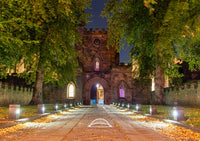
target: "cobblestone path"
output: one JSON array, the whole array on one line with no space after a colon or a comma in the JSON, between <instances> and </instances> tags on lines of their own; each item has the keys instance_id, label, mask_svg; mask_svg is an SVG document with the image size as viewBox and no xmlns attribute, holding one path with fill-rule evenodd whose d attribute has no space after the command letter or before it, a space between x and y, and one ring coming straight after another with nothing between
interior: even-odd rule
<instances>
[{"instance_id":1,"label":"cobblestone path","mask_svg":"<svg viewBox=\"0 0 200 141\"><path fill-rule=\"evenodd\" d=\"M110 106L106 105L100 105L96 107L91 107L83 106L77 110L70 112L65 115L62 115L54 121L49 123L48 124L34 130L30 133L26 135L26 130L23 130L24 134L19 137L18 138L15 134L7 136L2 140L7 141L14 140L21 141L78 141L166 141L171 140L166 137L158 133L151 129L140 124L126 116L122 114L114 108Z\"/></svg>"}]
</instances>

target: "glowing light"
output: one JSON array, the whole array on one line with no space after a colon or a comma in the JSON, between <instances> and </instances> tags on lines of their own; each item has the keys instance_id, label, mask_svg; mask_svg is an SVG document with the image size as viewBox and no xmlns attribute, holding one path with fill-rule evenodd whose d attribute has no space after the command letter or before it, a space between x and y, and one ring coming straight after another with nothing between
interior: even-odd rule
<instances>
[{"instance_id":1,"label":"glowing light","mask_svg":"<svg viewBox=\"0 0 200 141\"><path fill-rule=\"evenodd\" d=\"M99 86L99 84L96 84L97 89Z\"/></svg>"},{"instance_id":2,"label":"glowing light","mask_svg":"<svg viewBox=\"0 0 200 141\"><path fill-rule=\"evenodd\" d=\"M42 107L42 111L44 112L45 111L45 107Z\"/></svg>"},{"instance_id":3,"label":"glowing light","mask_svg":"<svg viewBox=\"0 0 200 141\"><path fill-rule=\"evenodd\" d=\"M14 112L17 114L20 114L20 109L18 109Z\"/></svg>"},{"instance_id":4,"label":"glowing light","mask_svg":"<svg viewBox=\"0 0 200 141\"><path fill-rule=\"evenodd\" d=\"M127 107L130 108L130 105L128 103Z\"/></svg>"},{"instance_id":5,"label":"glowing light","mask_svg":"<svg viewBox=\"0 0 200 141\"><path fill-rule=\"evenodd\" d=\"M175 110L173 110L173 116L176 118L178 116L178 112Z\"/></svg>"},{"instance_id":6,"label":"glowing light","mask_svg":"<svg viewBox=\"0 0 200 141\"><path fill-rule=\"evenodd\" d=\"M137 104L136 106L136 110L140 109L139 108Z\"/></svg>"}]
</instances>

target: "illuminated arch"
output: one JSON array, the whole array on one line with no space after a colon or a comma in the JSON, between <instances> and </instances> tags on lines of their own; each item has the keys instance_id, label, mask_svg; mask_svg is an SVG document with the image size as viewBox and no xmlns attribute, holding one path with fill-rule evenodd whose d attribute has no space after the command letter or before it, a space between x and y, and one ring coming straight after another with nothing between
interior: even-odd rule
<instances>
[{"instance_id":1,"label":"illuminated arch","mask_svg":"<svg viewBox=\"0 0 200 141\"><path fill-rule=\"evenodd\" d=\"M71 99L75 98L75 86L73 82L70 82L67 87L67 98L71 98Z\"/></svg>"}]
</instances>

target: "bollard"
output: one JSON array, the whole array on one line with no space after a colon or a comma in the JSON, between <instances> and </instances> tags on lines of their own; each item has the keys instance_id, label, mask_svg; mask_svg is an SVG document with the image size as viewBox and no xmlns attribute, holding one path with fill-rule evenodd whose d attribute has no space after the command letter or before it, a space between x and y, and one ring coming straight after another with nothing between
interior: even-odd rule
<instances>
[{"instance_id":1,"label":"bollard","mask_svg":"<svg viewBox=\"0 0 200 141\"><path fill-rule=\"evenodd\" d=\"M150 105L150 114L153 115L157 114L157 110L156 105Z\"/></svg>"},{"instance_id":2,"label":"bollard","mask_svg":"<svg viewBox=\"0 0 200 141\"><path fill-rule=\"evenodd\" d=\"M119 102L117 107L120 107L120 103Z\"/></svg>"},{"instance_id":3,"label":"bollard","mask_svg":"<svg viewBox=\"0 0 200 141\"><path fill-rule=\"evenodd\" d=\"M56 110L56 112L58 108L58 104L56 103L57 104L53 104L53 110Z\"/></svg>"},{"instance_id":4,"label":"bollard","mask_svg":"<svg viewBox=\"0 0 200 141\"><path fill-rule=\"evenodd\" d=\"M37 108L38 110L38 114L44 114L45 110L44 104L38 104Z\"/></svg>"},{"instance_id":5,"label":"bollard","mask_svg":"<svg viewBox=\"0 0 200 141\"><path fill-rule=\"evenodd\" d=\"M136 109L137 111L141 111L142 109L142 105L140 104L136 104Z\"/></svg>"},{"instance_id":6,"label":"bollard","mask_svg":"<svg viewBox=\"0 0 200 141\"><path fill-rule=\"evenodd\" d=\"M185 121L186 120L184 116L184 107L178 106L174 107L173 106L172 114L174 118L174 120L179 121Z\"/></svg>"},{"instance_id":7,"label":"bollard","mask_svg":"<svg viewBox=\"0 0 200 141\"><path fill-rule=\"evenodd\" d=\"M66 109L66 103L63 103L62 106L63 109Z\"/></svg>"},{"instance_id":8,"label":"bollard","mask_svg":"<svg viewBox=\"0 0 200 141\"><path fill-rule=\"evenodd\" d=\"M9 113L8 117L9 119L13 119L14 120L19 119L20 113L20 105L18 104L10 104L9 107Z\"/></svg>"},{"instance_id":9,"label":"bollard","mask_svg":"<svg viewBox=\"0 0 200 141\"><path fill-rule=\"evenodd\" d=\"M132 109L132 104L128 103L127 106L128 109Z\"/></svg>"}]
</instances>

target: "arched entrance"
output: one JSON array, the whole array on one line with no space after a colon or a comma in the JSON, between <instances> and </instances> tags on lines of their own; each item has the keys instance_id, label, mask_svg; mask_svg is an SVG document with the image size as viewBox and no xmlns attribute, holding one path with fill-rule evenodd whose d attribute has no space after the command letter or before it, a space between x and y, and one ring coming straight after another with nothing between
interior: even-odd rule
<instances>
[{"instance_id":1,"label":"arched entrance","mask_svg":"<svg viewBox=\"0 0 200 141\"><path fill-rule=\"evenodd\" d=\"M88 105L92 104L91 103L91 90L94 89L95 89L96 84L98 84L102 86L103 88L103 95L104 99L103 100L103 104L110 104L111 102L111 88L110 83L106 80L100 77L94 77L90 79L86 81L86 82L83 89L83 104ZM97 102L100 100L96 101L98 100L95 101ZM95 100L95 97L94 98Z\"/></svg>"},{"instance_id":2,"label":"arched entrance","mask_svg":"<svg viewBox=\"0 0 200 141\"><path fill-rule=\"evenodd\" d=\"M104 104L104 89L102 85L98 83L96 84L94 84L91 89L90 96L91 100L90 103L93 104Z\"/></svg>"}]
</instances>

